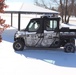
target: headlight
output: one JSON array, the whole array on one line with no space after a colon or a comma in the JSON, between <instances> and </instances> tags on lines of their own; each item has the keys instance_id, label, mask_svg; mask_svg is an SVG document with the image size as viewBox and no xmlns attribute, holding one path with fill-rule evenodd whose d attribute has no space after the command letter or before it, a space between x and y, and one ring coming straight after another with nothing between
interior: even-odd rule
<instances>
[{"instance_id":1,"label":"headlight","mask_svg":"<svg viewBox=\"0 0 76 75\"><path fill-rule=\"evenodd\" d=\"M15 33L15 37L19 37L25 35L25 32L18 31Z\"/></svg>"},{"instance_id":2,"label":"headlight","mask_svg":"<svg viewBox=\"0 0 76 75\"><path fill-rule=\"evenodd\" d=\"M20 36L21 35L19 31L17 31L14 36L15 38Z\"/></svg>"},{"instance_id":3,"label":"headlight","mask_svg":"<svg viewBox=\"0 0 76 75\"><path fill-rule=\"evenodd\" d=\"M21 35L19 34L15 34L15 37L19 37Z\"/></svg>"}]
</instances>

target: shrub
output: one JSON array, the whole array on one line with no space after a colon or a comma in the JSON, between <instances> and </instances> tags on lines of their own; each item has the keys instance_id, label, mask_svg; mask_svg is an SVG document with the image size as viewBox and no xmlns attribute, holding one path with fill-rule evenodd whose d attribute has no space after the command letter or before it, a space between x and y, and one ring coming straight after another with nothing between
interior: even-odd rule
<instances>
[{"instance_id":1,"label":"shrub","mask_svg":"<svg viewBox=\"0 0 76 75\"><path fill-rule=\"evenodd\" d=\"M11 27L7 24L5 24L5 20L1 18L1 15L0 17L0 42L2 42L2 37L1 36L3 32L3 31L9 27ZM0 0L0 13L4 13L4 9L8 7L5 3L5 0Z\"/></svg>"}]
</instances>

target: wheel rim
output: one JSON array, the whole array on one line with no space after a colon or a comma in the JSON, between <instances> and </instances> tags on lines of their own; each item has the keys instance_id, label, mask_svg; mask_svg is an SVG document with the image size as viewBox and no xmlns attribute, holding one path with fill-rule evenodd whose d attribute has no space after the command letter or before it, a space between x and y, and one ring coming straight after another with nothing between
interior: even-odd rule
<instances>
[{"instance_id":1,"label":"wheel rim","mask_svg":"<svg viewBox=\"0 0 76 75\"><path fill-rule=\"evenodd\" d=\"M17 43L15 46L15 48L18 50L22 48L20 47L22 47L20 43Z\"/></svg>"},{"instance_id":2,"label":"wheel rim","mask_svg":"<svg viewBox=\"0 0 76 75\"><path fill-rule=\"evenodd\" d=\"M67 51L69 52L71 52L75 49L71 46L67 46Z\"/></svg>"}]
</instances>

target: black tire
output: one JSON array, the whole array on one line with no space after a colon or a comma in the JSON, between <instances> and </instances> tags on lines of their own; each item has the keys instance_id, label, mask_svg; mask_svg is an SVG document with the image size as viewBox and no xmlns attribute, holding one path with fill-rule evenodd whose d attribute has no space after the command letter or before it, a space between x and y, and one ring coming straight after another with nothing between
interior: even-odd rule
<instances>
[{"instance_id":1,"label":"black tire","mask_svg":"<svg viewBox=\"0 0 76 75\"><path fill-rule=\"evenodd\" d=\"M13 43L13 47L15 51L23 51L24 47L24 43L21 41L18 40Z\"/></svg>"},{"instance_id":2,"label":"black tire","mask_svg":"<svg viewBox=\"0 0 76 75\"><path fill-rule=\"evenodd\" d=\"M75 51L75 45L72 43L67 43L64 47L64 52L70 53L74 53Z\"/></svg>"}]
</instances>

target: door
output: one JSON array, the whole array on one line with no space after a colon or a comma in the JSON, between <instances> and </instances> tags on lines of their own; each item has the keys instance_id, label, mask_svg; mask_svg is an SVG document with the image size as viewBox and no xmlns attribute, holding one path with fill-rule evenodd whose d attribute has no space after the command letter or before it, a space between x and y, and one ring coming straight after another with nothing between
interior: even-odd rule
<instances>
[{"instance_id":1,"label":"door","mask_svg":"<svg viewBox=\"0 0 76 75\"><path fill-rule=\"evenodd\" d=\"M38 46L38 42L40 38L39 37L40 33L36 32L39 31L40 27L40 21L38 20L33 20L31 21L30 22L27 28L26 37L26 42L25 42L27 46L31 46L35 47Z\"/></svg>"},{"instance_id":2,"label":"door","mask_svg":"<svg viewBox=\"0 0 76 75\"><path fill-rule=\"evenodd\" d=\"M56 32L55 31L57 28L58 24L57 20L51 19L45 19L44 22L45 29L44 30L44 38L42 42L42 46L47 47L49 47L56 41L60 39L56 38L54 37L59 37L59 34Z\"/></svg>"}]
</instances>

